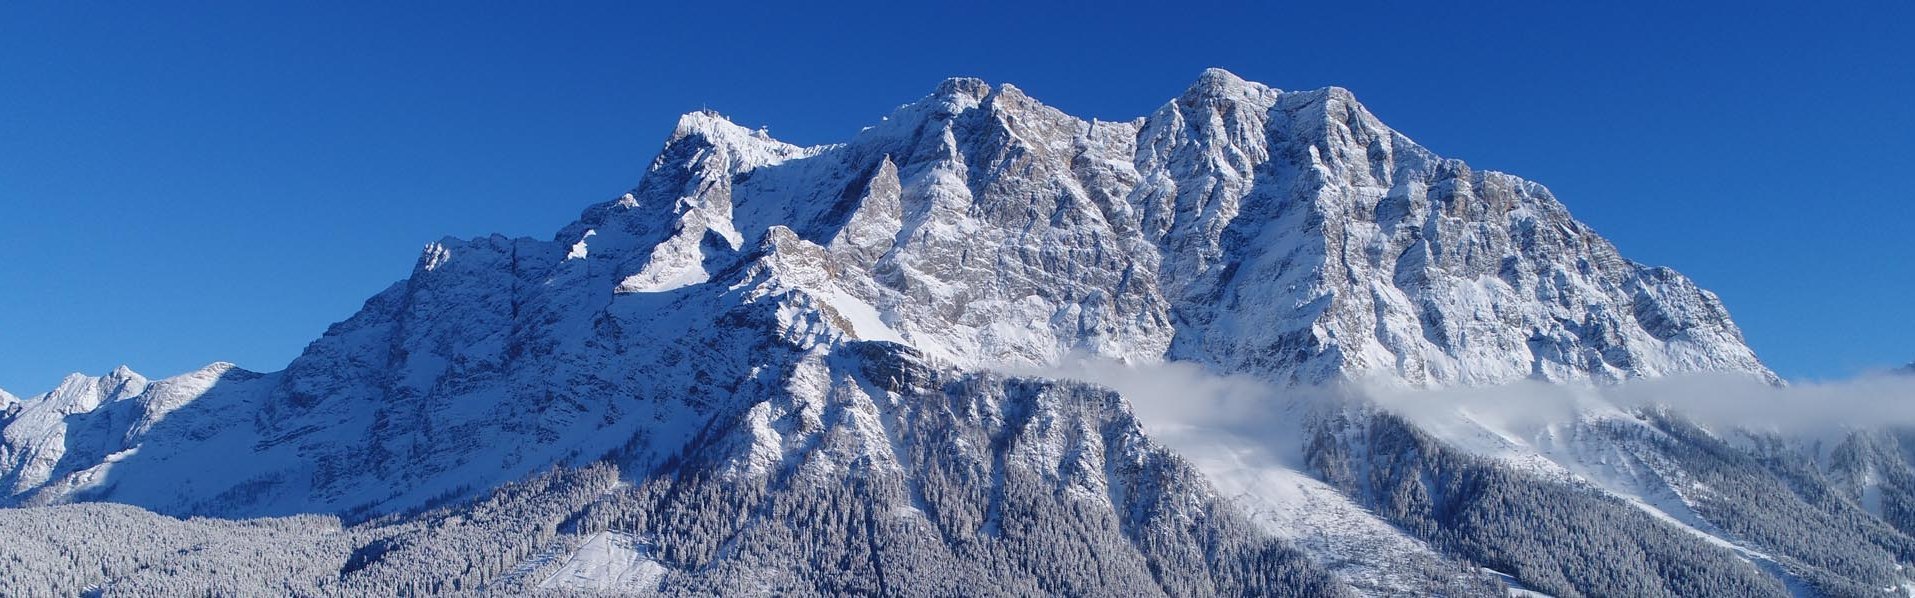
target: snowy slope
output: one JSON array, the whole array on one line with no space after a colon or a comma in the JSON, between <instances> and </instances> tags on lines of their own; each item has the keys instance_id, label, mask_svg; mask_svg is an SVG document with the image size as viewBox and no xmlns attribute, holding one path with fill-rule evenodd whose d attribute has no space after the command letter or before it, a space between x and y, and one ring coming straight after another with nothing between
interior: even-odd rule
<instances>
[{"instance_id":1,"label":"snowy slope","mask_svg":"<svg viewBox=\"0 0 1915 598\"><path fill-rule=\"evenodd\" d=\"M1154 435L1188 459L1263 530L1291 542L1360 593L1371 596L1419 596L1446 585L1467 586L1471 580L1427 542L1408 535L1326 483L1307 474L1301 465L1285 463L1269 454L1262 441L1208 430L1154 430Z\"/></svg>"},{"instance_id":2,"label":"snowy slope","mask_svg":"<svg viewBox=\"0 0 1915 598\"><path fill-rule=\"evenodd\" d=\"M1119 395L1079 383L965 373L893 343L856 342L801 358L782 386L715 422L674 464L612 495L577 519L584 533L613 530L640 535L657 548L653 557L667 567L660 587L665 594L776 595L1344 595L1331 575L1283 541L1263 535L1186 462L1147 438Z\"/></svg>"},{"instance_id":3,"label":"snowy slope","mask_svg":"<svg viewBox=\"0 0 1915 598\"><path fill-rule=\"evenodd\" d=\"M110 436L130 423L133 417L119 404L139 396L148 386L147 379L122 366L104 376L90 377L77 374L68 376L57 388L18 405L18 411L0 434L0 479L11 494L51 482L59 465L68 461L67 452L76 448L80 459L94 461L120 452L130 447L115 444ZM125 423L117 425L110 421L102 425L74 427L71 422L74 415L93 421L118 419Z\"/></svg>"},{"instance_id":4,"label":"snowy slope","mask_svg":"<svg viewBox=\"0 0 1915 598\"><path fill-rule=\"evenodd\" d=\"M560 569L537 584L539 588L579 591L638 590L656 586L666 570L648 556L651 548L645 542L628 534L612 532L599 532L591 536L566 558Z\"/></svg>"},{"instance_id":5,"label":"snowy slope","mask_svg":"<svg viewBox=\"0 0 1915 598\"><path fill-rule=\"evenodd\" d=\"M1625 405L1613 389L1583 385L1520 384L1506 387L1455 389L1435 393L1371 388L1417 431L1447 448L1476 457L1507 475L1523 477L1522 487L1592 490L1650 517L1652 521L1729 552L1784 583L1792 594L1804 595L1852 595L1881 592L1908 596L1906 565L1915 554L1915 539L1906 509L1915 485L1906 430L1851 427L1831 440L1723 425L1712 428L1666 406ZM1382 450L1376 440L1338 442L1312 449L1320 456ZM1424 480L1419 491L1437 495L1458 492ZM1452 463L1429 466L1425 480L1442 477L1441 469L1463 467ZM1382 497L1358 491L1359 500L1376 501Z\"/></svg>"}]
</instances>

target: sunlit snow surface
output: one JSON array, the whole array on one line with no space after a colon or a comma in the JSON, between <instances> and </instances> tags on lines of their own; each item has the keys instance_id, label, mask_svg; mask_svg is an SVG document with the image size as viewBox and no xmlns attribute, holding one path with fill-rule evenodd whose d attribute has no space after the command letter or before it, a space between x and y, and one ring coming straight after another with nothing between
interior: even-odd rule
<instances>
[{"instance_id":1,"label":"sunlit snow surface","mask_svg":"<svg viewBox=\"0 0 1915 598\"><path fill-rule=\"evenodd\" d=\"M539 583L537 587L545 589L584 590L604 591L609 590L631 591L655 586L668 569L649 557L651 550L650 544L628 534L613 532L601 532L591 536L584 544L571 553L563 565L554 573Z\"/></svg>"},{"instance_id":2,"label":"sunlit snow surface","mask_svg":"<svg viewBox=\"0 0 1915 598\"><path fill-rule=\"evenodd\" d=\"M1233 433L1187 427L1157 426L1151 428L1152 437L1177 451L1199 469L1220 493L1233 499L1264 531L1287 540L1366 595L1391 595L1396 589L1421 587L1429 568L1441 559L1426 543L1411 537L1366 510L1326 484L1278 460L1265 447L1268 440L1248 439Z\"/></svg>"}]
</instances>

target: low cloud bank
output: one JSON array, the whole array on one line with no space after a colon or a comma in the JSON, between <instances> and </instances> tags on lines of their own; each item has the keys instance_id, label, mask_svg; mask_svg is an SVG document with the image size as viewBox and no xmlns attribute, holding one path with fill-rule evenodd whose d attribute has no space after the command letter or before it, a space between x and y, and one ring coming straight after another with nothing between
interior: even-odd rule
<instances>
[{"instance_id":1,"label":"low cloud bank","mask_svg":"<svg viewBox=\"0 0 1915 598\"><path fill-rule=\"evenodd\" d=\"M1233 458L1276 462L1292 468L1302 468L1302 424L1310 408L1335 398L1342 391L1325 388L1281 388L1250 376L1218 374L1190 362L1131 364L1100 357L1071 356L1048 368L1012 368L1005 373L1085 382L1111 388L1123 396L1151 437L1187 455L1207 455L1221 451L1238 452Z\"/></svg>"},{"instance_id":2,"label":"low cloud bank","mask_svg":"<svg viewBox=\"0 0 1915 598\"><path fill-rule=\"evenodd\" d=\"M1744 428L1792 436L1827 437L1852 429L1892 426L1915 426L1915 376L1881 373L1842 380L1775 386L1744 376L1728 374L1702 374L1630 381L1612 385L1554 384L1527 381L1492 387L1458 389L1412 390L1373 384L1363 386L1363 394L1383 407L1417 420L1462 410L1479 419L1509 430L1528 430L1549 423L1571 421L1579 413L1664 406L1715 429Z\"/></svg>"},{"instance_id":3,"label":"low cloud bank","mask_svg":"<svg viewBox=\"0 0 1915 598\"><path fill-rule=\"evenodd\" d=\"M1261 422L1284 411L1290 394L1250 376L1217 374L1195 364L1180 362L1133 364L1102 358L1073 356L1053 367L1012 372L1018 374L1082 381L1111 388L1124 396L1139 417L1147 422L1189 426L1237 428L1246 423Z\"/></svg>"},{"instance_id":4,"label":"low cloud bank","mask_svg":"<svg viewBox=\"0 0 1915 598\"><path fill-rule=\"evenodd\" d=\"M1332 402L1366 400L1418 422L1451 421L1459 414L1507 431L1523 433L1554 423L1573 422L1579 414L1623 411L1648 406L1666 406L1715 429L1747 428L1792 436L1827 437L1856 428L1915 425L1915 375L1884 372L1843 380L1773 386L1745 376L1722 374L1691 375L1632 381L1612 385L1560 384L1526 381L1486 388L1413 389L1385 383L1358 382L1332 387L1278 387L1249 376L1217 374L1190 363L1127 364L1109 359L1073 356L1052 367L1009 372L1014 374L1078 380L1110 387L1124 395L1144 424L1154 432L1187 433L1191 430L1209 430L1265 440L1265 445L1292 458L1301 445L1300 422L1310 409Z\"/></svg>"}]
</instances>

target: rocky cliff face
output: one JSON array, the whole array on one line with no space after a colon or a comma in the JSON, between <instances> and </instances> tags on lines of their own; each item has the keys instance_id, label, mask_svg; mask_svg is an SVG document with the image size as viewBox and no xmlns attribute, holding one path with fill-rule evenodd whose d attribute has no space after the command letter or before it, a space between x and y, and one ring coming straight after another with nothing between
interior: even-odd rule
<instances>
[{"instance_id":1,"label":"rocky cliff face","mask_svg":"<svg viewBox=\"0 0 1915 598\"><path fill-rule=\"evenodd\" d=\"M1383 376L1418 385L1477 384L1523 379L1604 381L1698 371L1739 371L1769 378L1716 298L1674 272L1632 263L1569 214L1541 185L1440 158L1383 125L1341 88L1286 94L1215 69L1150 117L1124 123L1082 121L1042 105L1011 86L955 79L844 144L801 151L703 114L688 115L639 190L619 201L597 207L559 239L589 244L609 229L651 253L633 260L620 240L611 257L622 262L620 291L645 292L708 278L713 263L733 260L779 225L825 250L841 293L878 314L861 336L891 336L960 364L1045 364L1073 351L1130 360L1184 359L1282 382L1316 383L1350 375Z\"/></svg>"}]
</instances>

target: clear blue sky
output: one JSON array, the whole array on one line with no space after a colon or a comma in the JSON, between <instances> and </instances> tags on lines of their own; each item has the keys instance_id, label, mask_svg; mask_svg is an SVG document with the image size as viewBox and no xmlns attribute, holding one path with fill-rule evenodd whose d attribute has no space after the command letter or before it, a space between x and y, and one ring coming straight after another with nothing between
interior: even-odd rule
<instances>
[{"instance_id":1,"label":"clear blue sky","mask_svg":"<svg viewBox=\"0 0 1915 598\"><path fill-rule=\"evenodd\" d=\"M1145 114L1182 90L1208 65L1286 89L1347 86L1382 119L1440 153L1541 181L1634 260L1676 267L1722 295L1758 352L1785 377L1828 378L1915 359L1915 268L1908 229L1915 216L1915 11L1904 1L1812 8L1613 6L1573 3L1224 4L1183 1L1166 10L1114 10L1110 4L876 4L839 8L718 3L498 6L469 3L0 3L0 386L21 395L43 392L69 371L101 372L121 363L160 377L224 359L258 371L282 368L307 342L409 270L422 244L445 235L550 235L587 205L632 187L679 114L706 105L796 143L836 142L954 74L1015 83L1043 101L1080 115L1119 120Z\"/></svg>"}]
</instances>

